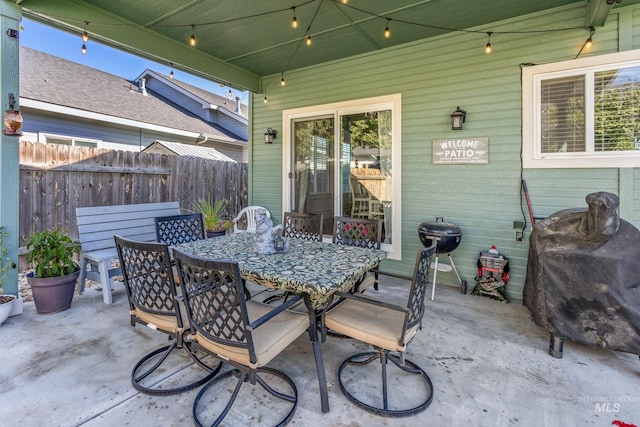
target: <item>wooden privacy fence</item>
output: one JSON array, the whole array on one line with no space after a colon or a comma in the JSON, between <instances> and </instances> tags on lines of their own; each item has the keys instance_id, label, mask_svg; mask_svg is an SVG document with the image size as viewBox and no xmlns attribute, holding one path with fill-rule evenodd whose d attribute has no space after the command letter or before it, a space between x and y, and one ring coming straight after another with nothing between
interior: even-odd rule
<instances>
[{"instance_id":1,"label":"wooden privacy fence","mask_svg":"<svg viewBox=\"0 0 640 427\"><path fill-rule=\"evenodd\" d=\"M215 200L223 199L228 201L227 216L231 219L248 203L248 173L247 164L211 160L193 157L123 151L40 143L20 142L19 172L20 198L19 246L23 247L25 240L35 232L58 226L66 228L72 239L78 240L78 232L75 210L79 207L178 201L183 211L190 209L194 201L203 197Z\"/></svg>"}]
</instances>

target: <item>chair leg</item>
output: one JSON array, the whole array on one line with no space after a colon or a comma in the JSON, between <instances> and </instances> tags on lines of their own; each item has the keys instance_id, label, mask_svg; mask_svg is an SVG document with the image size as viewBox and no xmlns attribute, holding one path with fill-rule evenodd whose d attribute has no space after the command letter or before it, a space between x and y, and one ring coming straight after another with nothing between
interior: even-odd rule
<instances>
[{"instance_id":1,"label":"chair leg","mask_svg":"<svg viewBox=\"0 0 640 427\"><path fill-rule=\"evenodd\" d=\"M207 370L207 375L191 383L173 388L164 389L143 385L143 381L159 368L165 361L173 350L178 349L177 340L174 339L170 344L159 348L143 356L134 366L131 372L131 381L134 388L143 393L153 395L165 395L174 394L190 390L200 386L213 378L219 372L221 363L217 368L212 369L199 363L198 364ZM158 359L147 369L146 364L150 363L154 358Z\"/></svg>"},{"instance_id":2,"label":"chair leg","mask_svg":"<svg viewBox=\"0 0 640 427\"><path fill-rule=\"evenodd\" d=\"M84 289L86 280L87 272L88 259L87 258L83 256L82 258L81 267L81 271L79 280L78 285L78 294L83 294Z\"/></svg>"},{"instance_id":3,"label":"chair leg","mask_svg":"<svg viewBox=\"0 0 640 427\"><path fill-rule=\"evenodd\" d=\"M194 422L197 426L209 425L214 426L218 426L228 414L236 399L243 385L251 382L249 372L243 372L238 369L232 369L211 379L199 392L195 399L192 411ZM275 425L279 426L283 426L289 423L293 417L297 408L298 395L296 385L287 375L280 371L270 368L263 367L258 369L255 373L256 383L270 394L279 399L292 403L292 406L288 413ZM211 406L201 403L206 392L213 386L230 377L235 375L238 379L229 399L220 414L212 423L204 423L202 412ZM283 380L291 389L291 394L286 394L276 390L267 384L259 373L268 373L278 377ZM224 391L219 390L217 396ZM228 390L231 387L225 387L224 390Z\"/></svg>"},{"instance_id":4,"label":"chair leg","mask_svg":"<svg viewBox=\"0 0 640 427\"><path fill-rule=\"evenodd\" d=\"M433 396L433 385L428 375L418 366L412 362L405 360L403 365L399 357L390 354L386 351L382 350L375 352L368 352L357 354L348 358L341 364L338 374L339 385L342 392L348 400L365 410L380 416L389 417L402 417L411 416L423 411L431 404ZM418 375L425 388L425 397L421 403L412 407L405 409L390 409L389 400L389 391L387 375L387 369L388 365L387 361L391 361L394 365L403 371L412 374ZM349 366L362 366L367 365L375 360L380 360L382 373L382 407L375 406L360 399L347 389L346 384L353 384L359 382L348 380L344 377L346 373L345 368Z\"/></svg>"}]
</instances>

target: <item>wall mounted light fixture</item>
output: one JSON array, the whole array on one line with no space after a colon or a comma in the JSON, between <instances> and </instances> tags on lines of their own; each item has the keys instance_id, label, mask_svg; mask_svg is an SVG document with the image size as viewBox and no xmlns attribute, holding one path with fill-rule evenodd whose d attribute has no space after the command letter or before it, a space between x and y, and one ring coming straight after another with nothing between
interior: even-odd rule
<instances>
[{"instance_id":1,"label":"wall mounted light fixture","mask_svg":"<svg viewBox=\"0 0 640 427\"><path fill-rule=\"evenodd\" d=\"M452 113L451 114L451 122L452 130L462 130L463 128L463 124L466 120L466 112L465 110L461 110L459 106L458 106L456 110Z\"/></svg>"},{"instance_id":2,"label":"wall mounted light fixture","mask_svg":"<svg viewBox=\"0 0 640 427\"><path fill-rule=\"evenodd\" d=\"M277 135L277 131L269 127L265 133L264 134L265 140L265 144L272 144L274 139L276 139Z\"/></svg>"}]
</instances>

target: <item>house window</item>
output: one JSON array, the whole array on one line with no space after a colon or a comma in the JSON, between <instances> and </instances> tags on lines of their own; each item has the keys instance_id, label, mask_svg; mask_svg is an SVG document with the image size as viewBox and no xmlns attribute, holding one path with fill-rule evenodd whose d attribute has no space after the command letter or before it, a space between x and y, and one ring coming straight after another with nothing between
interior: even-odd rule
<instances>
[{"instance_id":1,"label":"house window","mask_svg":"<svg viewBox=\"0 0 640 427\"><path fill-rule=\"evenodd\" d=\"M383 234L382 250L387 250L389 259L401 259L401 200L400 174L401 144L400 137L401 107L401 95L386 96L283 111L283 159L283 209L312 214L323 214L325 219L325 239L331 239L331 230L335 216L351 216L369 219L382 220Z\"/></svg>"},{"instance_id":2,"label":"house window","mask_svg":"<svg viewBox=\"0 0 640 427\"><path fill-rule=\"evenodd\" d=\"M640 52L633 51L525 68L523 72L523 163L525 168L610 167L636 167L640 158Z\"/></svg>"},{"instance_id":3,"label":"house window","mask_svg":"<svg viewBox=\"0 0 640 427\"><path fill-rule=\"evenodd\" d=\"M73 138L75 137L40 133L40 141L49 144L57 144L73 146L92 147L98 147L98 144L102 141L93 139L79 138Z\"/></svg>"}]
</instances>

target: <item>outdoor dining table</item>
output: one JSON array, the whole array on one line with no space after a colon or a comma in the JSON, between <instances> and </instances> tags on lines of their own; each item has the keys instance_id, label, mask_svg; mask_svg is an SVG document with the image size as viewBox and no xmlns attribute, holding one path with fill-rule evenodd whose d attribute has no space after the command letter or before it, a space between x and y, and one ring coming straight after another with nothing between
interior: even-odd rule
<instances>
[{"instance_id":1,"label":"outdoor dining table","mask_svg":"<svg viewBox=\"0 0 640 427\"><path fill-rule=\"evenodd\" d=\"M385 258L386 253L378 250L333 244L333 243L286 238L290 246L286 252L263 255L255 252L255 235L251 233L234 233L228 235L185 243L176 247L182 251L208 259L237 261L243 279L268 287L291 292L302 297L308 310L310 318L309 336L312 343L320 390L322 412L329 412L327 385L317 328L318 312L330 303L336 291L349 291L365 273Z\"/></svg>"}]
</instances>

